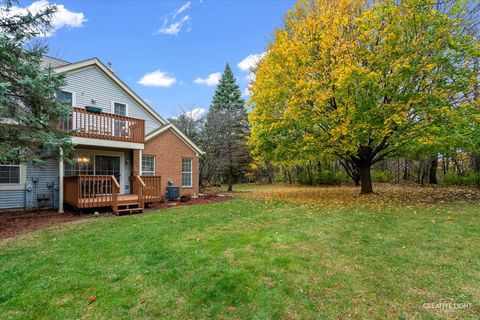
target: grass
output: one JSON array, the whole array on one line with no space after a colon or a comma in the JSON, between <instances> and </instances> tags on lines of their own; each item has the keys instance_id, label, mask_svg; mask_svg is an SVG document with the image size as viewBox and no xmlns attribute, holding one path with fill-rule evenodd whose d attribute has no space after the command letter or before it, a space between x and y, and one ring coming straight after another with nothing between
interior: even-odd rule
<instances>
[{"instance_id":1,"label":"grass","mask_svg":"<svg viewBox=\"0 0 480 320\"><path fill-rule=\"evenodd\" d=\"M256 187L249 193L242 193L230 201L198 206L184 206L153 213L116 218L102 218L62 225L0 243L0 319L78 318L119 319L197 318L316 319L349 318L435 319L439 318L476 319L480 317L480 230L480 218L478 202L359 207L300 204L294 190ZM472 303L471 308L452 310L424 308L424 304L445 301ZM277 192L277 197L286 201L269 200L262 192L269 194ZM87 303L93 294L97 299L92 304ZM303 189L299 192L312 193L313 188Z\"/></svg>"}]
</instances>

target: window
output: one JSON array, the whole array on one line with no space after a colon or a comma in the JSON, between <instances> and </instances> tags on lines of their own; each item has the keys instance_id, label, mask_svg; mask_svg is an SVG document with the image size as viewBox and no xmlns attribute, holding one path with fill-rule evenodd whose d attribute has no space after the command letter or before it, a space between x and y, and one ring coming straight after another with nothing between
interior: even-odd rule
<instances>
[{"instance_id":1,"label":"window","mask_svg":"<svg viewBox=\"0 0 480 320\"><path fill-rule=\"evenodd\" d=\"M184 158L186 159L182 159L182 187L192 187L192 159L188 158Z\"/></svg>"},{"instance_id":2,"label":"window","mask_svg":"<svg viewBox=\"0 0 480 320\"><path fill-rule=\"evenodd\" d=\"M0 183L5 184L19 184L20 182L20 165L0 165Z\"/></svg>"},{"instance_id":3,"label":"window","mask_svg":"<svg viewBox=\"0 0 480 320\"><path fill-rule=\"evenodd\" d=\"M74 103L73 92L63 91L59 91L61 92L57 93L57 100L69 106L74 106Z\"/></svg>"},{"instance_id":4,"label":"window","mask_svg":"<svg viewBox=\"0 0 480 320\"><path fill-rule=\"evenodd\" d=\"M93 154L75 153L74 156L73 163L65 163L65 176L89 175L95 175L95 159Z\"/></svg>"},{"instance_id":5,"label":"window","mask_svg":"<svg viewBox=\"0 0 480 320\"><path fill-rule=\"evenodd\" d=\"M114 102L113 103L113 113L118 115L125 116L127 115L127 105L125 104Z\"/></svg>"},{"instance_id":6,"label":"window","mask_svg":"<svg viewBox=\"0 0 480 320\"><path fill-rule=\"evenodd\" d=\"M149 155L142 155L142 175L147 176L154 176L155 174L155 156Z\"/></svg>"}]
</instances>

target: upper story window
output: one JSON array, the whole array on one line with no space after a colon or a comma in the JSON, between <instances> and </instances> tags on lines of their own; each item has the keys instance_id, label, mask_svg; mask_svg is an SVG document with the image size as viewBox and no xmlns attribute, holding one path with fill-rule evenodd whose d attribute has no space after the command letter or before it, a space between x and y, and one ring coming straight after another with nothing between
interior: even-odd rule
<instances>
[{"instance_id":1,"label":"upper story window","mask_svg":"<svg viewBox=\"0 0 480 320\"><path fill-rule=\"evenodd\" d=\"M192 187L192 159L190 158L186 158L182 159L182 187Z\"/></svg>"},{"instance_id":2,"label":"upper story window","mask_svg":"<svg viewBox=\"0 0 480 320\"><path fill-rule=\"evenodd\" d=\"M147 176L154 176L155 174L155 156L149 155L142 155L142 175Z\"/></svg>"},{"instance_id":3,"label":"upper story window","mask_svg":"<svg viewBox=\"0 0 480 320\"><path fill-rule=\"evenodd\" d=\"M114 102L113 103L113 113L119 115L123 116L127 116L127 105L125 104Z\"/></svg>"},{"instance_id":4,"label":"upper story window","mask_svg":"<svg viewBox=\"0 0 480 320\"><path fill-rule=\"evenodd\" d=\"M20 165L0 165L0 183L3 184L19 184L20 182Z\"/></svg>"},{"instance_id":5,"label":"upper story window","mask_svg":"<svg viewBox=\"0 0 480 320\"><path fill-rule=\"evenodd\" d=\"M74 96L73 92L65 91L61 91L57 93L57 99L61 102L69 106L74 106Z\"/></svg>"}]
</instances>

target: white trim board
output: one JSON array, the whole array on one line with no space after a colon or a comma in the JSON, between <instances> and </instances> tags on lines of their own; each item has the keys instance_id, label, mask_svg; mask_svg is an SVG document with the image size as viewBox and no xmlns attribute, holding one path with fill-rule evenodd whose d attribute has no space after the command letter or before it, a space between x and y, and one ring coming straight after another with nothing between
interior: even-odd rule
<instances>
[{"instance_id":1,"label":"white trim board","mask_svg":"<svg viewBox=\"0 0 480 320\"><path fill-rule=\"evenodd\" d=\"M79 137L73 136L71 139L72 143L76 145L82 145L91 146L106 147L122 149L129 149L144 150L144 144L142 143L127 142L110 140Z\"/></svg>"}]
</instances>

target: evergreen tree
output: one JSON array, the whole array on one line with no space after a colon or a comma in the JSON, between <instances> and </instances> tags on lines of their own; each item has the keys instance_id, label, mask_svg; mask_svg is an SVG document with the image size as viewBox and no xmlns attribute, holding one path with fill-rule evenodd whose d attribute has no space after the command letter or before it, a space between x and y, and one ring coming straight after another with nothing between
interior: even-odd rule
<instances>
[{"instance_id":1,"label":"evergreen tree","mask_svg":"<svg viewBox=\"0 0 480 320\"><path fill-rule=\"evenodd\" d=\"M211 159L207 162L217 172L227 179L228 183L228 191L232 191L233 182L244 170L249 161L249 151L247 145L247 141L249 133L247 114L244 100L241 96L241 92L229 64L227 64L215 92L207 119L205 130L205 136L208 137L208 145L205 157Z\"/></svg>"},{"instance_id":2,"label":"evergreen tree","mask_svg":"<svg viewBox=\"0 0 480 320\"><path fill-rule=\"evenodd\" d=\"M36 13L14 14L11 10L13 1L5 1L6 5L0 7L0 163L24 162L29 163L41 162L43 159L60 156L61 150L68 154L72 147L68 132L60 130L58 124L60 119L68 117L69 109L56 100L56 94L64 83L63 77L52 70L42 66L41 59L47 50L46 46L35 40L37 36L42 35L49 31L51 19L56 10L56 6L49 6L42 11Z\"/></svg>"}]
</instances>

